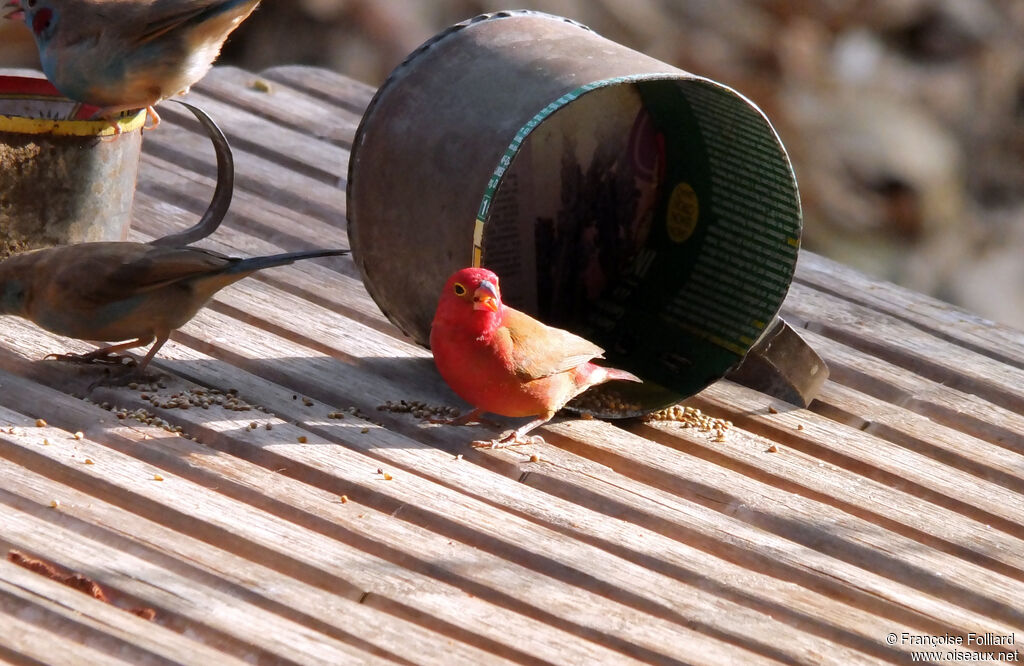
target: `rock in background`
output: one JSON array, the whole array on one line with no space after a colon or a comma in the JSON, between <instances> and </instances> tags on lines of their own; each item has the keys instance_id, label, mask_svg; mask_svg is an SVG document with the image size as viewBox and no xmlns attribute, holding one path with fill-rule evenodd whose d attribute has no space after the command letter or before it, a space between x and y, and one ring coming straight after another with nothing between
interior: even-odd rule
<instances>
[{"instance_id":1,"label":"rock in background","mask_svg":"<svg viewBox=\"0 0 1024 666\"><path fill-rule=\"evenodd\" d=\"M795 164L805 211L805 246L875 275L949 300L989 317L1024 328L1024 1L1011 0L539 0L509 4L481 0L265 0L259 10L231 37L222 60L255 70L286 62L325 66L375 85L415 47L448 25L480 13L518 6L572 17L612 39L680 67L730 85L760 105L775 124ZM31 61L23 26L0 25L0 65L19 66Z\"/></svg>"}]
</instances>

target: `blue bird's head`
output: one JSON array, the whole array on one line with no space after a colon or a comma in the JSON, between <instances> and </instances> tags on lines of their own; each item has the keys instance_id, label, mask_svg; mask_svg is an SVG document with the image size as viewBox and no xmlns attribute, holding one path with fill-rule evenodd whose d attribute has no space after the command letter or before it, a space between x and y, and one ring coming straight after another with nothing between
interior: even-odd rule
<instances>
[{"instance_id":1,"label":"blue bird's head","mask_svg":"<svg viewBox=\"0 0 1024 666\"><path fill-rule=\"evenodd\" d=\"M37 43L41 47L46 44L52 39L58 22L59 12L49 0L10 0L3 6L10 10L5 17L9 19L22 19L32 31Z\"/></svg>"},{"instance_id":2,"label":"blue bird's head","mask_svg":"<svg viewBox=\"0 0 1024 666\"><path fill-rule=\"evenodd\" d=\"M39 44L46 44L53 36L58 22L59 14L56 8L40 0L22 0L26 9L26 21Z\"/></svg>"}]
</instances>

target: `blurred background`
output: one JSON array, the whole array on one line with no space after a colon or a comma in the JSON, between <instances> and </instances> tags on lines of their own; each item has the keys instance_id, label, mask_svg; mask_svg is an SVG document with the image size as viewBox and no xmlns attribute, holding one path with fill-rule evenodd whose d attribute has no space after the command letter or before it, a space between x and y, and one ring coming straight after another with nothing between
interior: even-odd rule
<instances>
[{"instance_id":1,"label":"blurred background","mask_svg":"<svg viewBox=\"0 0 1024 666\"><path fill-rule=\"evenodd\" d=\"M804 246L871 274L933 295L1024 330L1024 2L1017 0L541 0L510 3L477 0L266 0L229 40L220 62L256 71L273 65L297 63L327 67L375 86L415 47L447 26L480 13L511 8L536 9L577 19L609 38L684 69L728 84L761 106L776 127L794 162L804 207ZM34 47L24 26L0 21L0 66L38 66Z\"/></svg>"}]
</instances>

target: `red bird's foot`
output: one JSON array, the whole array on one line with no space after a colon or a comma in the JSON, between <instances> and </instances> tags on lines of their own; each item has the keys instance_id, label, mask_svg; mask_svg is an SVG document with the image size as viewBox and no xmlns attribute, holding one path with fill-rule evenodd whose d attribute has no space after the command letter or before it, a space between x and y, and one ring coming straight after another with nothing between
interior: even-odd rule
<instances>
[{"instance_id":1,"label":"red bird's foot","mask_svg":"<svg viewBox=\"0 0 1024 666\"><path fill-rule=\"evenodd\" d=\"M505 448L526 445L539 445L547 443L540 435L526 436L521 436L514 432L501 439L487 440L476 440L470 444L475 448L488 448L492 449Z\"/></svg>"}]
</instances>

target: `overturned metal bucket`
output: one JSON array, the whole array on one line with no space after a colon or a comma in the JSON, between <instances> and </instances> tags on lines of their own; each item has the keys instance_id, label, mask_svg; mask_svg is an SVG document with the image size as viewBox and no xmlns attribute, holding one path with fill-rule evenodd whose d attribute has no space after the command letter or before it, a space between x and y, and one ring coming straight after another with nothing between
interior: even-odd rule
<instances>
[{"instance_id":1,"label":"overturned metal bucket","mask_svg":"<svg viewBox=\"0 0 1024 666\"><path fill-rule=\"evenodd\" d=\"M0 75L0 169L4 175L0 182L0 258L17 251L77 242L127 239L141 147L141 132L146 116L143 110L123 118L115 125L108 121L88 120L96 109L63 98L46 79Z\"/></svg>"},{"instance_id":2,"label":"overturned metal bucket","mask_svg":"<svg viewBox=\"0 0 1024 666\"><path fill-rule=\"evenodd\" d=\"M450 273L466 265L485 265L501 276L504 301L553 325L572 330L604 347L609 364L627 369L644 378L644 385L611 384L605 394L589 392L580 408L607 416L625 416L660 408L693 394L732 370L773 327L795 269L802 222L796 182L785 150L767 118L753 103L724 85L678 69L606 39L574 21L528 10L488 14L454 26L423 45L390 75L367 109L356 135L349 165L348 208L350 242L368 291L392 322L425 346L440 290ZM797 368L820 386L822 366Z\"/></svg>"}]
</instances>

